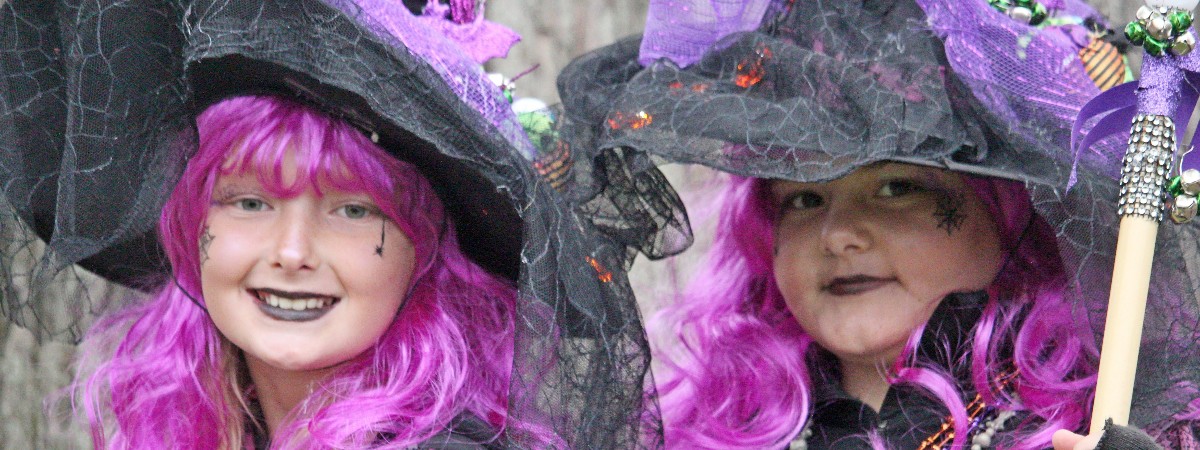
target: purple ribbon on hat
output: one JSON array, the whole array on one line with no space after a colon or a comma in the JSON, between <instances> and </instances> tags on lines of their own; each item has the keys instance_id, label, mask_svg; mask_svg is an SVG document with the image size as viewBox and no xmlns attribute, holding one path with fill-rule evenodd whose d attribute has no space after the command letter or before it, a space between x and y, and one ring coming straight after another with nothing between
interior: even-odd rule
<instances>
[{"instance_id":1,"label":"purple ribbon on hat","mask_svg":"<svg viewBox=\"0 0 1200 450\"><path fill-rule=\"evenodd\" d=\"M1096 141L1111 136L1127 134L1133 117L1138 113L1171 117L1175 124L1187 124L1200 94L1200 52L1192 52L1182 57L1167 54L1157 57L1148 57L1143 60L1140 80L1127 83L1113 88L1097 96L1082 109L1074 125L1072 147L1078 153L1089 148ZM1196 161L1200 156L1189 155L1182 160L1179 167L1200 167L1200 162ZM1095 121L1095 126L1085 135L1080 131L1085 124Z\"/></svg>"}]
</instances>

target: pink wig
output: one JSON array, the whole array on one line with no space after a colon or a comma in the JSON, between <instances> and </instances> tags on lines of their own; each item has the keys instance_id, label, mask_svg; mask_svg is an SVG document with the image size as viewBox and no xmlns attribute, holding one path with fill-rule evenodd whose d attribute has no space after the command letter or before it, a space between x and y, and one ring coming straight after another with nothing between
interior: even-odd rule
<instances>
[{"instance_id":1,"label":"pink wig","mask_svg":"<svg viewBox=\"0 0 1200 450\"><path fill-rule=\"evenodd\" d=\"M506 408L513 350L513 314L515 291L510 283L484 271L461 253L453 229L431 185L414 167L389 155L355 128L301 104L276 97L245 96L225 100L207 109L197 119L199 146L163 208L158 231L175 278L148 300L105 317L89 334L89 358L99 362L76 383L98 448L135 449L151 448L230 449L251 445L243 430L262 425L250 423L244 399L248 388L240 352L220 335L202 307L198 244L217 177L252 170L266 189L285 197L321 187L367 193L415 244L418 266L405 304L377 343L328 379L295 409L277 435L294 437L272 445L305 448L408 448L443 430L458 414L471 413L487 422L500 434L506 426ZM285 152L294 150L300 177L290 185L284 185L282 160Z\"/></svg>"},{"instance_id":2,"label":"pink wig","mask_svg":"<svg viewBox=\"0 0 1200 450\"><path fill-rule=\"evenodd\" d=\"M680 343L657 351L667 372L658 386L665 424L666 443L669 448L707 448L752 449L784 447L801 432L811 413L814 376L807 366L817 348L790 313L774 280L772 253L776 207L770 195L770 180L733 177L725 193L712 248L687 289L655 318L663 338ZM967 445L966 413L959 385L970 385L990 404L1027 412L1029 419L1005 426L1013 449L1039 449L1049 447L1052 432L1061 428L1080 430L1086 427L1098 356L1089 326L1080 324L1063 298L1065 276L1053 229L1033 211L1029 195L1020 183L1000 179L964 177L995 220L1009 259L988 290L989 297L977 324L969 332L971 380L954 380L949 362L922 360L915 351L924 327L915 330L906 348L891 369L891 383L918 386L943 403L955 420L955 448ZM1013 366L1019 371L1012 385L1018 399L1008 397L992 380ZM884 445L880 436L864 434L863 439L879 449Z\"/></svg>"}]
</instances>

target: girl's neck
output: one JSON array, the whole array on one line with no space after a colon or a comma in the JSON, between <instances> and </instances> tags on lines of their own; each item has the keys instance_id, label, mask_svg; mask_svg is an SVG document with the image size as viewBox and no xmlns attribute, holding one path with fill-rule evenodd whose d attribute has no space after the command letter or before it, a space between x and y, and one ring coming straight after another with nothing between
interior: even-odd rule
<instances>
[{"instance_id":1,"label":"girl's neck","mask_svg":"<svg viewBox=\"0 0 1200 450\"><path fill-rule=\"evenodd\" d=\"M880 410L890 386L883 368L878 362L854 361L840 358L842 387L846 393L867 405L877 412Z\"/></svg>"},{"instance_id":2,"label":"girl's neck","mask_svg":"<svg viewBox=\"0 0 1200 450\"><path fill-rule=\"evenodd\" d=\"M284 420L295 407L311 395L314 388L335 369L330 368L307 371L296 371L282 370L269 365L247 354L245 358L250 379L254 386L269 435L273 438L282 425Z\"/></svg>"}]
</instances>

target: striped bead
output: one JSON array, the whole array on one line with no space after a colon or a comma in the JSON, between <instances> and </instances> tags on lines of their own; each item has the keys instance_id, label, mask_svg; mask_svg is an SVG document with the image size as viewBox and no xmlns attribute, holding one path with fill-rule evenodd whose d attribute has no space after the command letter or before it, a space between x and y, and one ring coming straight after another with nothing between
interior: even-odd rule
<instances>
[{"instance_id":1,"label":"striped bead","mask_svg":"<svg viewBox=\"0 0 1200 450\"><path fill-rule=\"evenodd\" d=\"M1117 86L1124 81L1126 72L1126 65L1123 57L1114 45L1101 39L1093 39L1089 45L1079 51L1079 56L1085 67L1086 72L1092 80L1101 91Z\"/></svg>"}]
</instances>

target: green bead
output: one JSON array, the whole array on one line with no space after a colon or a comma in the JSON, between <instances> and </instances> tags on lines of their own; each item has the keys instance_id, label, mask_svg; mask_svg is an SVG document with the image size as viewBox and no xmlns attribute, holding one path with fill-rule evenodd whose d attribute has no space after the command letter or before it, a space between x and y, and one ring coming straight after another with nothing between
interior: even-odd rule
<instances>
[{"instance_id":1,"label":"green bead","mask_svg":"<svg viewBox=\"0 0 1200 450\"><path fill-rule=\"evenodd\" d=\"M1168 193L1173 197L1178 196L1183 193L1182 185L1181 176L1175 176L1170 179L1167 188Z\"/></svg>"},{"instance_id":2,"label":"green bead","mask_svg":"<svg viewBox=\"0 0 1200 450\"><path fill-rule=\"evenodd\" d=\"M1134 21L1128 24L1125 28L1125 34L1128 40L1135 45L1141 45L1147 36L1146 30L1141 23Z\"/></svg>"},{"instance_id":3,"label":"green bead","mask_svg":"<svg viewBox=\"0 0 1200 450\"><path fill-rule=\"evenodd\" d=\"M1188 28L1192 25L1193 19L1191 13L1177 10L1169 14L1168 18L1176 35L1186 32Z\"/></svg>"},{"instance_id":4,"label":"green bead","mask_svg":"<svg viewBox=\"0 0 1200 450\"><path fill-rule=\"evenodd\" d=\"M1167 48L1167 44L1152 37L1147 36L1142 44L1147 53L1151 54L1153 56L1161 56Z\"/></svg>"},{"instance_id":5,"label":"green bead","mask_svg":"<svg viewBox=\"0 0 1200 450\"><path fill-rule=\"evenodd\" d=\"M1034 0L1015 0L1015 2L1016 6L1020 6L1025 7L1031 9L1033 9Z\"/></svg>"},{"instance_id":6,"label":"green bead","mask_svg":"<svg viewBox=\"0 0 1200 450\"><path fill-rule=\"evenodd\" d=\"M544 136L551 136L554 131L554 122L551 116L545 112L539 111L522 112L517 114L518 121L530 136L536 138Z\"/></svg>"},{"instance_id":7,"label":"green bead","mask_svg":"<svg viewBox=\"0 0 1200 450\"><path fill-rule=\"evenodd\" d=\"M1046 7L1040 3L1035 3L1033 8L1033 12L1030 24L1035 26L1040 24L1045 21L1048 16L1048 12Z\"/></svg>"}]
</instances>

